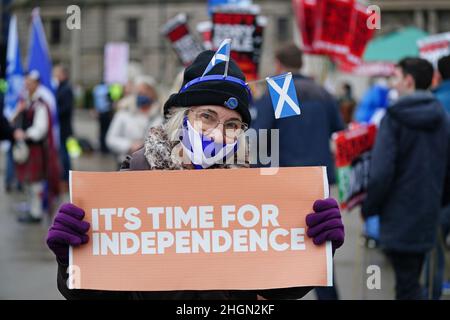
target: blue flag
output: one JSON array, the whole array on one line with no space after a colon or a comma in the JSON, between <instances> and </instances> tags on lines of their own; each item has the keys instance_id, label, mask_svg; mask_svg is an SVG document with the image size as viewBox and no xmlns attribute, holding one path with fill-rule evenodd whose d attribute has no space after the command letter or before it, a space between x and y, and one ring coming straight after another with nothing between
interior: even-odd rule
<instances>
[{"instance_id":1,"label":"blue flag","mask_svg":"<svg viewBox=\"0 0 450 320\"><path fill-rule=\"evenodd\" d=\"M15 109L24 85L24 81L23 70L21 62L18 34L17 29L17 19L14 14L10 19L7 48L7 58L6 79L8 84L4 102L4 114L9 120L15 112Z\"/></svg>"},{"instance_id":2,"label":"blue flag","mask_svg":"<svg viewBox=\"0 0 450 320\"><path fill-rule=\"evenodd\" d=\"M35 70L39 72L40 76L40 80L42 85L53 91L53 88L51 83L52 65L46 40L45 34L39 12L39 8L35 8L32 12L32 18L31 33L29 49L28 64L28 71Z\"/></svg>"},{"instance_id":3,"label":"blue flag","mask_svg":"<svg viewBox=\"0 0 450 320\"><path fill-rule=\"evenodd\" d=\"M231 44L231 39L227 39L223 40L215 54L206 68L202 76L203 77L204 76L216 65L223 62L226 62L227 64L225 68L225 76L227 75L228 63L230 58Z\"/></svg>"},{"instance_id":4,"label":"blue flag","mask_svg":"<svg viewBox=\"0 0 450 320\"><path fill-rule=\"evenodd\" d=\"M278 119L302 114L301 113L297 97L296 92L291 73L287 73L282 75L271 77L266 78L267 83L273 106L275 114L275 118Z\"/></svg>"},{"instance_id":5,"label":"blue flag","mask_svg":"<svg viewBox=\"0 0 450 320\"><path fill-rule=\"evenodd\" d=\"M39 12L39 8L35 8L32 12L31 32L28 56L28 71L35 70L39 72L41 85L39 93L42 99L46 102L50 109L52 116L52 129L55 143L58 148L59 146L59 127L57 113L56 102L54 94L54 89L52 85L52 65L45 34Z\"/></svg>"}]
</instances>

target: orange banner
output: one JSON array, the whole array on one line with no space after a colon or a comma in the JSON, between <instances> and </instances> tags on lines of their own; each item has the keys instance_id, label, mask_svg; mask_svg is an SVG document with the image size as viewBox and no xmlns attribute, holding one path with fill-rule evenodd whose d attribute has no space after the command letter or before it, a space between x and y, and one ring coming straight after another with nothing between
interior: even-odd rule
<instances>
[{"instance_id":1,"label":"orange banner","mask_svg":"<svg viewBox=\"0 0 450 320\"><path fill-rule=\"evenodd\" d=\"M138 291L193 290L223 290L232 289L243 290L309 286L332 286L332 262L331 243L317 247L306 234L305 216L312 211L312 205L315 200L328 197L328 185L325 167L297 167L293 168L279 168L273 175L263 175L259 169L225 169L203 170L106 172L71 172L70 181L71 202L85 210L85 218L91 225L89 232L90 241L86 244L70 250L69 288Z\"/></svg>"}]
</instances>

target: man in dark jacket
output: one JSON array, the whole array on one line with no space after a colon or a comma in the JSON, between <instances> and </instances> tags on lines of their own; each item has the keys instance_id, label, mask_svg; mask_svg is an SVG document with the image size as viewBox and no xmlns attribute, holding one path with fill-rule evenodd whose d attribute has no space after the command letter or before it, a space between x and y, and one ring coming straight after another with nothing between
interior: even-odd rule
<instances>
[{"instance_id":1,"label":"man in dark jacket","mask_svg":"<svg viewBox=\"0 0 450 320\"><path fill-rule=\"evenodd\" d=\"M56 98L60 131L60 157L63 168L63 174L62 179L66 182L68 182L69 176L69 171L71 167L69 155L66 146L66 140L73 134L72 123L72 118L74 99L73 92L69 80L69 74L67 68L62 65L56 65L53 70L54 76L58 82L56 93Z\"/></svg>"},{"instance_id":2,"label":"man in dark jacket","mask_svg":"<svg viewBox=\"0 0 450 320\"><path fill-rule=\"evenodd\" d=\"M363 216L380 214L380 245L393 265L396 281L396 299L419 299L423 298L419 282L425 255L434 245L437 232L439 212L443 204L444 194L445 179L448 173L450 157L449 134L449 121L442 106L430 92L426 91L432 83L433 66L425 60L417 58L405 58L399 62L395 70L394 85L400 98L389 108L381 123L372 154L372 158L367 198L362 209Z\"/></svg>"},{"instance_id":3,"label":"man in dark jacket","mask_svg":"<svg viewBox=\"0 0 450 320\"><path fill-rule=\"evenodd\" d=\"M278 119L274 118L274 111L269 93L268 91L254 104L253 109L255 116L252 121L252 128L257 129L279 129L279 167L302 166L326 166L330 185L335 183L335 170L334 161L330 149L330 138L332 133L344 129L344 124L340 114L336 100L322 87L309 78L298 73L303 64L301 51L294 43L289 43L279 49L276 53L276 73L292 72L297 95L301 110L301 115Z\"/></svg>"},{"instance_id":4,"label":"man in dark jacket","mask_svg":"<svg viewBox=\"0 0 450 320\"><path fill-rule=\"evenodd\" d=\"M304 166L326 166L329 184L335 184L335 166L330 147L330 140L332 133L344 129L344 124L340 114L337 102L327 91L312 79L298 73L303 64L302 52L294 43L287 43L276 52L276 74L292 72L294 83L301 110L301 115L283 118L275 120L274 111L269 92L267 92L254 104L253 109L255 116L252 122L252 127L257 130L262 129L279 129L279 167ZM325 287L316 289L318 300L335 300L339 298L335 287ZM274 155L270 154L273 160Z\"/></svg>"}]
</instances>

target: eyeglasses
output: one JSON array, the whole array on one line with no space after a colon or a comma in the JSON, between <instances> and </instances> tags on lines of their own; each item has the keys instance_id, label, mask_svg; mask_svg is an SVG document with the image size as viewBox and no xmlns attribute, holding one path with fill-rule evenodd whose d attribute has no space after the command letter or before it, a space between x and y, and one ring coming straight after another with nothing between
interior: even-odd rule
<instances>
[{"instance_id":1,"label":"eyeglasses","mask_svg":"<svg viewBox=\"0 0 450 320\"><path fill-rule=\"evenodd\" d=\"M221 122L216 114L208 110L188 110L193 113L195 117L195 121L201 123L201 128L202 132L209 132L215 129L219 124L223 124L223 134L227 137L232 139L236 139L244 132L248 129L248 125L245 123L237 119L233 119Z\"/></svg>"}]
</instances>

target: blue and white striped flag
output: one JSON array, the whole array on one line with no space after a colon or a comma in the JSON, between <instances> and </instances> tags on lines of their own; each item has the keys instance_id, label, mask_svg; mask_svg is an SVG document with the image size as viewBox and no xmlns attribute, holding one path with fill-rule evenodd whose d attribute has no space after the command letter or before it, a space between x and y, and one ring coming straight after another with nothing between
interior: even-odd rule
<instances>
[{"instance_id":1,"label":"blue and white striped flag","mask_svg":"<svg viewBox=\"0 0 450 320\"><path fill-rule=\"evenodd\" d=\"M278 119L298 115L302 114L301 113L297 97L296 92L291 73L287 73L285 74L266 78L272 102L275 114L275 118Z\"/></svg>"},{"instance_id":2,"label":"blue and white striped flag","mask_svg":"<svg viewBox=\"0 0 450 320\"><path fill-rule=\"evenodd\" d=\"M226 62L227 64L225 68L225 75L227 74L228 64L230 58L231 44L231 39L225 39L221 44L202 75L202 77L204 76L216 65L223 62Z\"/></svg>"},{"instance_id":3,"label":"blue and white striped flag","mask_svg":"<svg viewBox=\"0 0 450 320\"><path fill-rule=\"evenodd\" d=\"M17 28L17 19L14 14L10 19L7 48L7 58L6 79L8 84L4 102L4 114L9 120L13 115L21 93L24 87L24 78L20 55L19 42Z\"/></svg>"}]
</instances>

